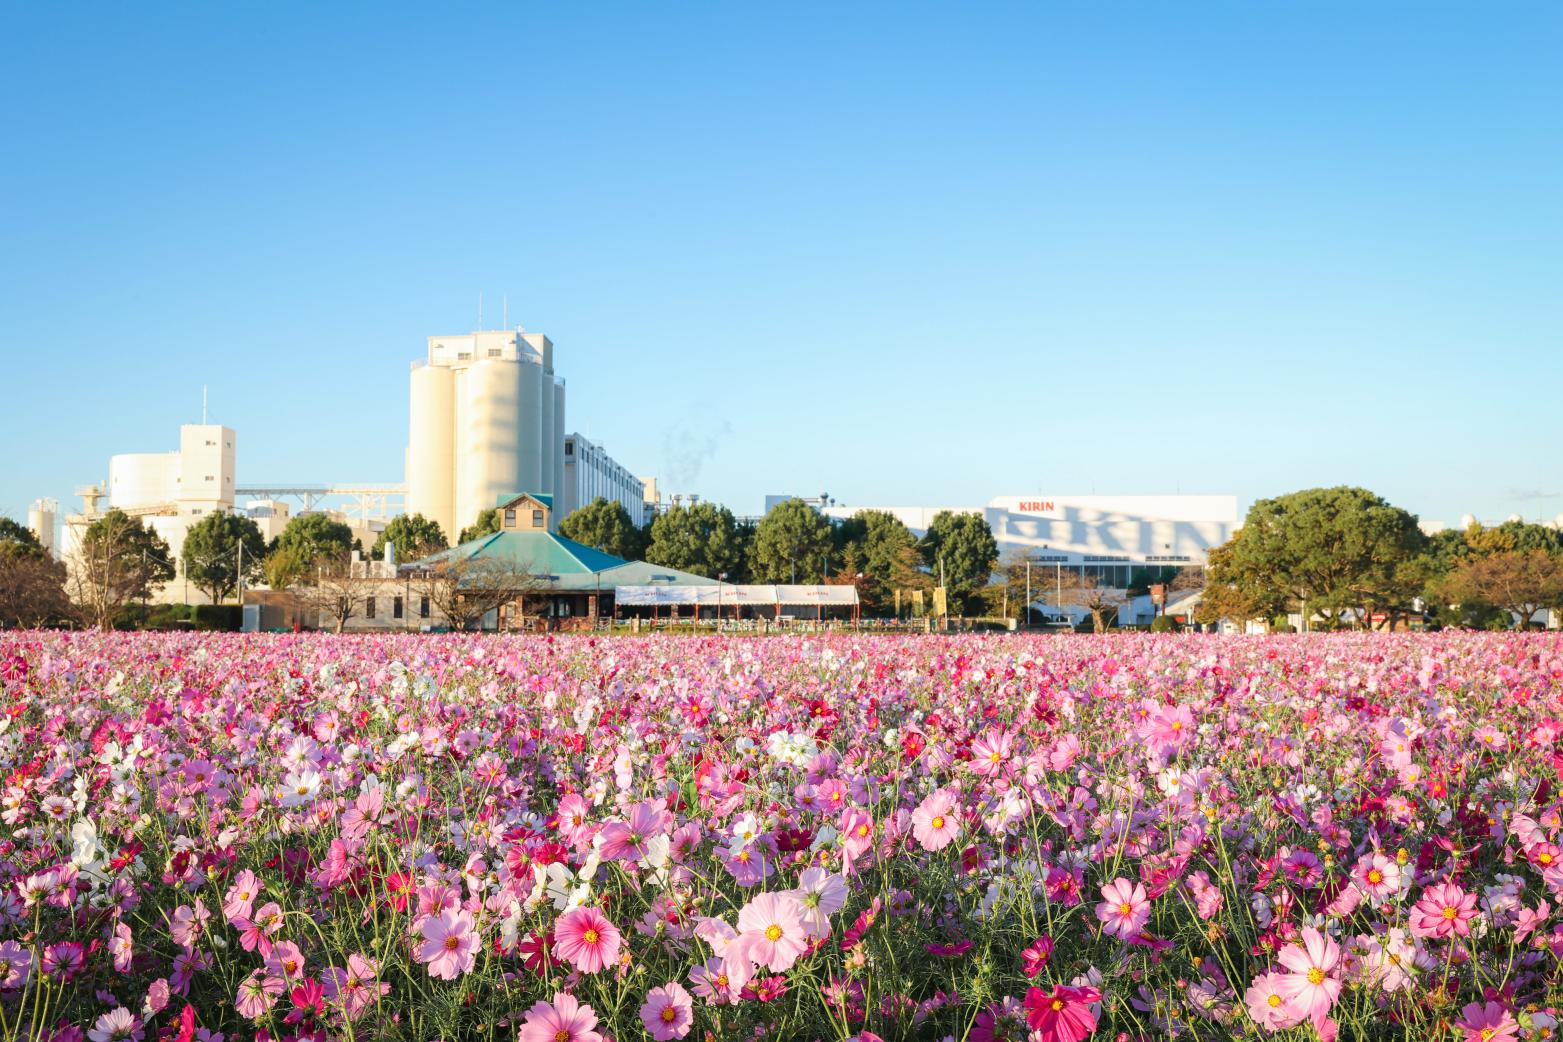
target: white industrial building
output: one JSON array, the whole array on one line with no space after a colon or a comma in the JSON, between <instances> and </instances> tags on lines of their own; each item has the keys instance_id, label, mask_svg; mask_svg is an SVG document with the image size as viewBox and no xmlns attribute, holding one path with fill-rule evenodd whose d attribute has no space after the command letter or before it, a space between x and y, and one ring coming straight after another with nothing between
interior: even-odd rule
<instances>
[{"instance_id":1,"label":"white industrial building","mask_svg":"<svg viewBox=\"0 0 1563 1042\"><path fill-rule=\"evenodd\" d=\"M554 376L553 345L546 336L517 329L428 338L427 361L412 366L409 445L406 456L406 510L436 520L451 542L503 493L521 490L554 495L564 484L565 385Z\"/></svg>"},{"instance_id":2,"label":"white industrial building","mask_svg":"<svg viewBox=\"0 0 1563 1042\"><path fill-rule=\"evenodd\" d=\"M86 527L111 508L140 519L168 544L177 577L158 594L159 601L176 602L202 599L197 591L185 583L181 554L186 534L208 514L232 512L235 504L235 430L215 424L188 424L180 426L180 448L174 452L117 454L110 458L108 484L89 485L76 490L84 502L84 512L66 516L61 543L61 555L68 567Z\"/></svg>"},{"instance_id":3,"label":"white industrial building","mask_svg":"<svg viewBox=\"0 0 1563 1042\"><path fill-rule=\"evenodd\" d=\"M942 510L981 513L988 522L1001 553L1026 552L1037 565L1067 567L1092 575L1107 586L1127 587L1133 569L1154 566L1177 567L1205 565L1208 550L1227 541L1239 525L1237 501L1235 496L1033 496L998 496L982 507L823 506L823 515L843 520L864 509L879 509L895 515L918 536L925 533L934 516Z\"/></svg>"},{"instance_id":4,"label":"white industrial building","mask_svg":"<svg viewBox=\"0 0 1563 1042\"><path fill-rule=\"evenodd\" d=\"M616 461L602 448L575 432L564 437L564 482L554 500L556 513L560 520L599 497L620 503L637 527L643 523L646 510L646 487L644 481Z\"/></svg>"}]
</instances>

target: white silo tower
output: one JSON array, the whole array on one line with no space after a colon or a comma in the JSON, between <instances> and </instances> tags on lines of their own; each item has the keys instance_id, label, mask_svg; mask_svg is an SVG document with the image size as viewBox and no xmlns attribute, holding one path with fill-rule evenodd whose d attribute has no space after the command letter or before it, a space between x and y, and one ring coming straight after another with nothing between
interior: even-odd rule
<instances>
[{"instance_id":1,"label":"white silo tower","mask_svg":"<svg viewBox=\"0 0 1563 1042\"><path fill-rule=\"evenodd\" d=\"M33 501L28 512L28 527L42 548L52 555L55 545L56 520L58 515L58 501L46 498Z\"/></svg>"},{"instance_id":2,"label":"white silo tower","mask_svg":"<svg viewBox=\"0 0 1563 1042\"><path fill-rule=\"evenodd\" d=\"M428 363L413 367L407 469L407 510L436 519L452 541L486 509L493 508L501 495L512 492L552 493L562 468L562 402L552 370L552 345L542 334L496 331L428 338Z\"/></svg>"}]
</instances>

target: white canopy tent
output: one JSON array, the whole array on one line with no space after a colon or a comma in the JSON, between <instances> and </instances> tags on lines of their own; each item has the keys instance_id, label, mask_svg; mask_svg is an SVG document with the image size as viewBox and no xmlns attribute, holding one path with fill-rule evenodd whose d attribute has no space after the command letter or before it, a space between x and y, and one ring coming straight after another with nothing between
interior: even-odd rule
<instances>
[{"instance_id":1,"label":"white canopy tent","mask_svg":"<svg viewBox=\"0 0 1563 1042\"><path fill-rule=\"evenodd\" d=\"M856 610L859 600L856 588L850 585L806 585L723 584L719 585L640 585L615 587L615 605L619 607L713 607L721 609L760 608L775 609L778 614L783 607L815 606L823 610L830 607L844 607Z\"/></svg>"}]
</instances>

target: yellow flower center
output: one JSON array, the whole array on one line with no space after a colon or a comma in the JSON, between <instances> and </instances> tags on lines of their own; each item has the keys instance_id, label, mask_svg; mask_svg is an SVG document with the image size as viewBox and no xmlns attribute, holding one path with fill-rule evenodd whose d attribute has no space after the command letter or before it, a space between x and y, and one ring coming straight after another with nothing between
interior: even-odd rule
<instances>
[{"instance_id":1,"label":"yellow flower center","mask_svg":"<svg viewBox=\"0 0 1563 1042\"><path fill-rule=\"evenodd\" d=\"M1309 968L1306 976L1309 983L1316 986L1321 984L1325 979L1325 974L1323 970L1317 967Z\"/></svg>"},{"instance_id":2,"label":"yellow flower center","mask_svg":"<svg viewBox=\"0 0 1563 1042\"><path fill-rule=\"evenodd\" d=\"M454 935L447 935L444 941L444 948L448 951L454 951L458 949L459 945L459 939Z\"/></svg>"},{"instance_id":3,"label":"yellow flower center","mask_svg":"<svg viewBox=\"0 0 1563 1042\"><path fill-rule=\"evenodd\" d=\"M1370 884L1377 885L1383 881L1383 874L1375 868L1368 871L1366 878Z\"/></svg>"},{"instance_id":4,"label":"yellow flower center","mask_svg":"<svg viewBox=\"0 0 1563 1042\"><path fill-rule=\"evenodd\" d=\"M583 934L583 938L586 943L594 945L598 943L600 935L596 929L588 928Z\"/></svg>"},{"instance_id":5,"label":"yellow flower center","mask_svg":"<svg viewBox=\"0 0 1563 1042\"><path fill-rule=\"evenodd\" d=\"M1120 915L1127 916L1131 914L1132 910L1132 906L1129 903L1125 902L1119 905L1119 911Z\"/></svg>"},{"instance_id":6,"label":"yellow flower center","mask_svg":"<svg viewBox=\"0 0 1563 1042\"><path fill-rule=\"evenodd\" d=\"M1553 860L1553 856L1547 852L1543 852L1538 855L1538 860L1541 864L1546 865L1551 864Z\"/></svg>"},{"instance_id":7,"label":"yellow flower center","mask_svg":"<svg viewBox=\"0 0 1563 1042\"><path fill-rule=\"evenodd\" d=\"M931 827L935 830L939 830L943 828L945 823L945 818L942 816L935 816L931 821Z\"/></svg>"},{"instance_id":8,"label":"yellow flower center","mask_svg":"<svg viewBox=\"0 0 1563 1042\"><path fill-rule=\"evenodd\" d=\"M561 1029L553 1034L554 1042L570 1042L571 1035L568 1030Z\"/></svg>"},{"instance_id":9,"label":"yellow flower center","mask_svg":"<svg viewBox=\"0 0 1563 1042\"><path fill-rule=\"evenodd\" d=\"M1267 1003L1272 1009L1281 1007L1283 1001L1280 995L1276 993L1271 993L1267 999Z\"/></svg>"},{"instance_id":10,"label":"yellow flower center","mask_svg":"<svg viewBox=\"0 0 1563 1042\"><path fill-rule=\"evenodd\" d=\"M1064 1008L1064 1004L1062 1000L1054 997L1051 1004L1051 1009L1056 1012L1060 1011Z\"/></svg>"},{"instance_id":11,"label":"yellow flower center","mask_svg":"<svg viewBox=\"0 0 1563 1042\"><path fill-rule=\"evenodd\" d=\"M782 928L777 924L771 924L765 929L764 934L767 940L774 942L780 939L783 934Z\"/></svg>"},{"instance_id":12,"label":"yellow flower center","mask_svg":"<svg viewBox=\"0 0 1563 1042\"><path fill-rule=\"evenodd\" d=\"M1443 908L1442 913L1443 918L1447 920L1454 920L1458 915L1457 909L1451 906L1447 906Z\"/></svg>"},{"instance_id":13,"label":"yellow flower center","mask_svg":"<svg viewBox=\"0 0 1563 1042\"><path fill-rule=\"evenodd\" d=\"M663 1007L659 1015L661 1020L665 1023L671 1023L677 1018L677 1011L672 1005Z\"/></svg>"}]
</instances>

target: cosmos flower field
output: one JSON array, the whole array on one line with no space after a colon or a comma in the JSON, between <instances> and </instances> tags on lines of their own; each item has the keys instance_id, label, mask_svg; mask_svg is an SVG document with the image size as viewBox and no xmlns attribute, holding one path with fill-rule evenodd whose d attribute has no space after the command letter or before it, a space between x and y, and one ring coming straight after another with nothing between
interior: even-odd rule
<instances>
[{"instance_id":1,"label":"cosmos flower field","mask_svg":"<svg viewBox=\"0 0 1563 1042\"><path fill-rule=\"evenodd\" d=\"M1555 635L639 638L1 633L0 1040L515 1039L527 1042L663 1039L1398 1039L1494 1042L1555 1036L1563 939L1559 764L1563 764L1563 640Z\"/></svg>"}]
</instances>

